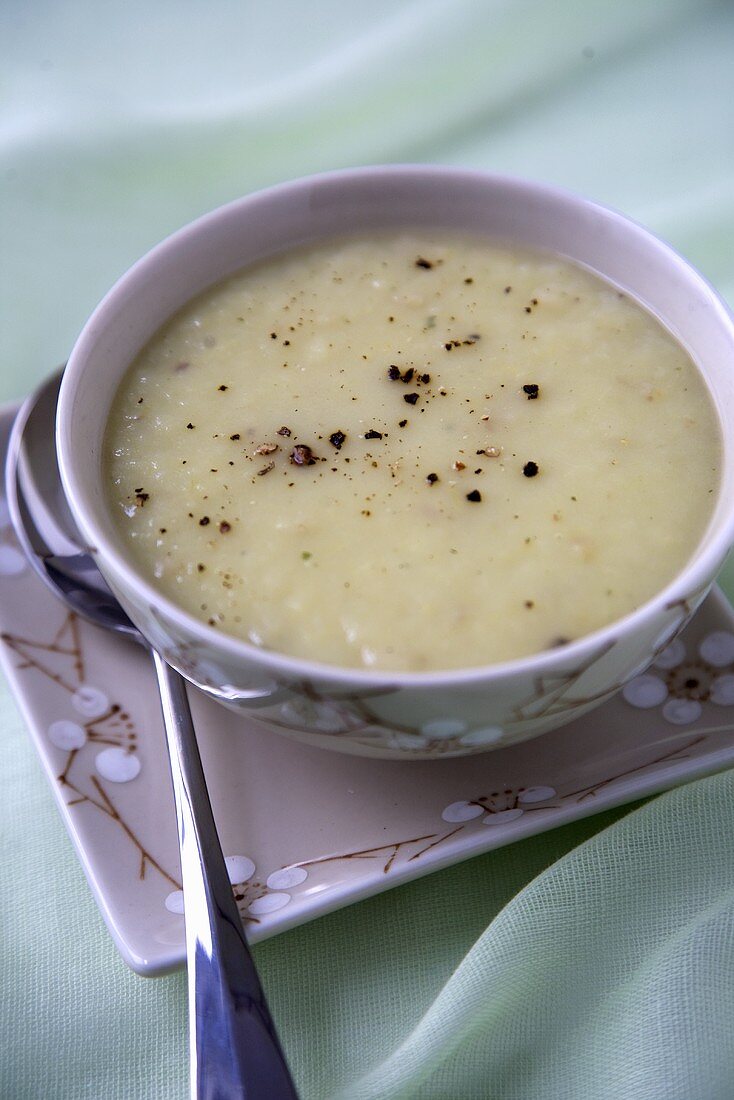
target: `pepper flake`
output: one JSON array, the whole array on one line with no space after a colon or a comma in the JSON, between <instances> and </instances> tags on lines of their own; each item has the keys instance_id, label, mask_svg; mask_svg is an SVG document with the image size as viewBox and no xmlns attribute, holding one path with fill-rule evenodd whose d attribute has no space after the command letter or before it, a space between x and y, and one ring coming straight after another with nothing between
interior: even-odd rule
<instances>
[{"instance_id":1,"label":"pepper flake","mask_svg":"<svg viewBox=\"0 0 734 1100\"><path fill-rule=\"evenodd\" d=\"M294 448L290 456L291 463L298 466L309 466L315 464L316 460L310 447L304 444L297 444Z\"/></svg>"}]
</instances>

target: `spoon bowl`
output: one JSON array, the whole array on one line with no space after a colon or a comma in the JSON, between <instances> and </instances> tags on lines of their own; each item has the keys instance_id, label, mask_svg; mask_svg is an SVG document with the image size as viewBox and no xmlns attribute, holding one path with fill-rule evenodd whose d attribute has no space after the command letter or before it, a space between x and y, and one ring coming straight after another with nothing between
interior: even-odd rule
<instances>
[{"instance_id":1,"label":"spoon bowl","mask_svg":"<svg viewBox=\"0 0 734 1100\"><path fill-rule=\"evenodd\" d=\"M56 555L72 555L78 554L81 538L61 484L56 456L55 439L48 426L54 425L61 374L57 372L50 376L35 392L32 402L26 410L27 417L20 433L18 456L18 478L21 491L36 530L53 550Z\"/></svg>"}]
</instances>

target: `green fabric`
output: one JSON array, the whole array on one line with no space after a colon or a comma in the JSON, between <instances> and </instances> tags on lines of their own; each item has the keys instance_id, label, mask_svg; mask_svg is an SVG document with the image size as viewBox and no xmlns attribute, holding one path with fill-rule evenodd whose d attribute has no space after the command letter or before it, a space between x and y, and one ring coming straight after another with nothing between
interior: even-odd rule
<instances>
[{"instance_id":1,"label":"green fabric","mask_svg":"<svg viewBox=\"0 0 734 1100\"><path fill-rule=\"evenodd\" d=\"M5 0L0 7L0 400L20 396L67 354L80 325L108 286L141 252L189 218L253 188L303 173L356 163L421 160L484 167L553 181L621 208L672 241L734 301L733 8L699 0L439 0L246 4L238 0L95 3L90 0ZM734 1095L734 794L731 773L685 786L635 809L596 817L478 858L322 919L257 947L256 958L304 1098L414 1097L447 1100L664 1100L724 1100ZM3 745L0 911L3 1004L0 1043L0 1096L13 1100L89 1097L95 1100L179 1100L187 1094L184 976L145 981L126 971L105 931L7 688L0 684ZM734 567L728 566L724 586L734 596Z\"/></svg>"}]
</instances>

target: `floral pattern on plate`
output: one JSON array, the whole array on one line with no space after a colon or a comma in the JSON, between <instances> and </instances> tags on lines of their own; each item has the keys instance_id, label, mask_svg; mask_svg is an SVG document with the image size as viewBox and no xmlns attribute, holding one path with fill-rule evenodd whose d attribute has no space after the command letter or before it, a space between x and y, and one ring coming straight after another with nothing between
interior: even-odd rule
<instances>
[{"instance_id":1,"label":"floral pattern on plate","mask_svg":"<svg viewBox=\"0 0 734 1100\"><path fill-rule=\"evenodd\" d=\"M631 681L619 695L559 730L478 756L395 762L355 757L307 746L260 728L255 719L232 712L196 691L190 695L215 814L238 906L253 940L269 936L387 887L576 818L734 764L734 614L719 593L709 597L678 641L663 641L655 665ZM113 937L127 963L143 974L163 973L184 963L185 954L175 818L159 706L150 662L141 648L71 617L27 567L11 533L6 508L0 498L0 657L68 829ZM476 730L429 726L395 731L397 736L466 738ZM10 410L0 417L0 439L8 433ZM483 726L482 737L501 738L501 730Z\"/></svg>"}]
</instances>

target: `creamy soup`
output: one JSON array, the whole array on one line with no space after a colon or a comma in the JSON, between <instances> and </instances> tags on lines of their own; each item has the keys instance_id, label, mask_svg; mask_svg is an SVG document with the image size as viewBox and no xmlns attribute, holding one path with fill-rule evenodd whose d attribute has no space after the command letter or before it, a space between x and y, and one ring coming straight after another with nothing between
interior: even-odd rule
<instances>
[{"instance_id":1,"label":"creamy soup","mask_svg":"<svg viewBox=\"0 0 734 1100\"><path fill-rule=\"evenodd\" d=\"M344 666L399 670L437 670L503 661L567 643L632 611L672 579L693 553L712 511L718 480L720 443L716 417L704 385L688 355L655 319L618 289L565 260L450 235L406 233L333 241L263 262L205 292L166 324L131 365L111 409L106 439L107 484L117 529L128 554L159 591L216 629L286 654Z\"/></svg>"}]
</instances>

